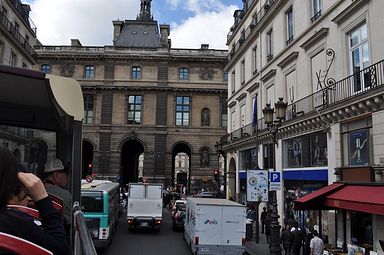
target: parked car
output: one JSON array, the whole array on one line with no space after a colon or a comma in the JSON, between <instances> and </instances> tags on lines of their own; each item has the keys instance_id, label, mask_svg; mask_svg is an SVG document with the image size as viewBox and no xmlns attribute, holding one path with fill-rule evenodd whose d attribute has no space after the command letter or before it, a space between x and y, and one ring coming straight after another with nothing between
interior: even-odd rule
<instances>
[{"instance_id":1,"label":"parked car","mask_svg":"<svg viewBox=\"0 0 384 255\"><path fill-rule=\"evenodd\" d=\"M175 200L172 206L172 217L174 213L179 205L184 205L186 204L186 200L182 199L180 200Z\"/></svg>"},{"instance_id":2,"label":"parked car","mask_svg":"<svg viewBox=\"0 0 384 255\"><path fill-rule=\"evenodd\" d=\"M186 213L186 205L184 204L179 204L172 217L173 225L173 230L182 229L184 228L184 225Z\"/></svg>"}]
</instances>

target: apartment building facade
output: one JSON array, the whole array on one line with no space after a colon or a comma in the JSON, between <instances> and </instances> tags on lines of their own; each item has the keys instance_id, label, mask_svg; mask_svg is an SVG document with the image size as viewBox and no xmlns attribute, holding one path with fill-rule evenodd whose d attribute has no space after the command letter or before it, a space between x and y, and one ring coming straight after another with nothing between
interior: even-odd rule
<instances>
[{"instance_id":1,"label":"apartment building facade","mask_svg":"<svg viewBox=\"0 0 384 255\"><path fill-rule=\"evenodd\" d=\"M36 57L36 53L32 46L38 43L36 36L36 27L29 16L31 10L29 5L23 3L19 0L0 0L0 64L30 69L37 63ZM27 165L31 161L30 152L31 144L33 133L19 127L1 126L0 129L0 145L8 148L12 151L19 161Z\"/></svg>"},{"instance_id":2,"label":"apartment building facade","mask_svg":"<svg viewBox=\"0 0 384 255\"><path fill-rule=\"evenodd\" d=\"M259 168L278 172L281 177L280 186L277 190L279 215L282 224L291 219L297 220L303 228L315 227L331 246L344 250L351 237L357 237L370 251L383 252L378 240L383 239L384 226L383 200L372 202L372 196L383 188L382 170L384 149L382 128L384 87L382 78L384 53L381 43L384 35L380 27L384 21L380 11L384 6L383 1L341 1L319 0L301 1L261 0L244 0L242 9L234 12L234 23L228 34L229 60L226 67L228 74L228 135L219 140L219 147L226 158L227 194L242 202L246 201L247 182L246 171ZM268 103L273 108L278 100L288 103L285 120L278 126L275 144L271 130L264 122L263 110ZM312 197L300 207L295 207L295 200L312 193ZM366 197L352 198L341 194L347 190L353 197L365 193Z\"/></svg>"}]
</instances>

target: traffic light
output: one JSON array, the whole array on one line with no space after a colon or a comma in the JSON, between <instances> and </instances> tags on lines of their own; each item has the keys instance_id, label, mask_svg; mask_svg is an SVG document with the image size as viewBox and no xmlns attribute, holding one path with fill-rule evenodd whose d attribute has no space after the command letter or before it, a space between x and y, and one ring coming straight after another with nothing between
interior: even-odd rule
<instances>
[{"instance_id":1,"label":"traffic light","mask_svg":"<svg viewBox=\"0 0 384 255\"><path fill-rule=\"evenodd\" d=\"M214 170L214 179L217 183L218 182L220 178L219 171L220 170Z\"/></svg>"}]
</instances>

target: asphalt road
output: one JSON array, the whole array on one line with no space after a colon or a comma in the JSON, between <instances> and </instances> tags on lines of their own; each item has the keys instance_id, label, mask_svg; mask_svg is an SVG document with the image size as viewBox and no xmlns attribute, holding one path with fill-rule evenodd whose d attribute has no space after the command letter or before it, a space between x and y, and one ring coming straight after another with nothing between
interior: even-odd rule
<instances>
[{"instance_id":1,"label":"asphalt road","mask_svg":"<svg viewBox=\"0 0 384 255\"><path fill-rule=\"evenodd\" d=\"M183 239L183 231L172 231L172 222L170 212L168 209L163 209L163 221L159 232L154 232L150 230L138 230L133 232L129 232L126 220L126 211L124 210L119 220L119 224L116 232L113 238L111 246L103 251L98 251L98 254L107 255L181 255L188 255L192 254L189 248Z\"/></svg>"}]
</instances>

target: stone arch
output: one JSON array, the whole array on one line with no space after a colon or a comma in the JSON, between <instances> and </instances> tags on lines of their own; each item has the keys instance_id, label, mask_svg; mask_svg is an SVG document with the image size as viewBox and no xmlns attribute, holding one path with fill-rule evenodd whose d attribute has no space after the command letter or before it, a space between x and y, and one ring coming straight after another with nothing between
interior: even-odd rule
<instances>
[{"instance_id":1,"label":"stone arch","mask_svg":"<svg viewBox=\"0 0 384 255\"><path fill-rule=\"evenodd\" d=\"M228 197L234 199L236 198L236 163L235 158L231 157L229 161L228 174Z\"/></svg>"},{"instance_id":2,"label":"stone arch","mask_svg":"<svg viewBox=\"0 0 384 255\"><path fill-rule=\"evenodd\" d=\"M144 153L145 147L140 139L130 137L122 141L119 147L120 155L120 181L122 185L126 185L130 182L137 182L139 179L139 165L140 161L139 160L140 156Z\"/></svg>"},{"instance_id":3,"label":"stone arch","mask_svg":"<svg viewBox=\"0 0 384 255\"><path fill-rule=\"evenodd\" d=\"M176 143L171 146L172 159L171 184L173 186L181 186L186 187L186 192L189 192L191 187L191 162L192 148L190 144L183 141L181 141ZM183 159L184 167L178 167L177 162L179 156Z\"/></svg>"},{"instance_id":4,"label":"stone arch","mask_svg":"<svg viewBox=\"0 0 384 255\"><path fill-rule=\"evenodd\" d=\"M83 139L82 150L82 176L83 180L87 175L89 175L93 173L94 158L94 154L95 148L93 143L86 139Z\"/></svg>"}]
</instances>

